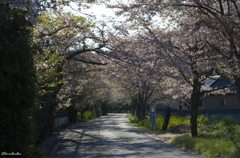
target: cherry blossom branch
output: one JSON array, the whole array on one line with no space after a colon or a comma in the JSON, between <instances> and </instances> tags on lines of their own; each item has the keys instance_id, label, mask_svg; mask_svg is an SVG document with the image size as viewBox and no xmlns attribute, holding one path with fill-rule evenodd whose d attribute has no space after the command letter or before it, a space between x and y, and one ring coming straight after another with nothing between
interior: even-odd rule
<instances>
[{"instance_id":1,"label":"cherry blossom branch","mask_svg":"<svg viewBox=\"0 0 240 158\"><path fill-rule=\"evenodd\" d=\"M100 63L92 61L88 61L80 59L74 58L70 58L73 60L84 63L96 65L106 65L109 63Z\"/></svg>"}]
</instances>

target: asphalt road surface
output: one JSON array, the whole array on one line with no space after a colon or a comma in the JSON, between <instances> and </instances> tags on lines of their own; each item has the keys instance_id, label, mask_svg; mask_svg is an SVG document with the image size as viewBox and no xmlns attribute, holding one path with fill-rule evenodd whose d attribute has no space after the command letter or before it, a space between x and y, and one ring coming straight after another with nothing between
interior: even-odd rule
<instances>
[{"instance_id":1,"label":"asphalt road surface","mask_svg":"<svg viewBox=\"0 0 240 158\"><path fill-rule=\"evenodd\" d=\"M62 142L59 145L56 150L51 157L54 158L106 158L115 158L112 154L105 146L102 142L101 138L100 137L100 133L101 125L106 121L112 118L110 117L112 116L105 116L92 120L88 121L85 125L78 129L72 129Z\"/></svg>"},{"instance_id":2,"label":"asphalt road surface","mask_svg":"<svg viewBox=\"0 0 240 158\"><path fill-rule=\"evenodd\" d=\"M76 129L72 130L69 134L58 146L54 153L53 157L60 157L73 158L77 157L90 158L124 158L122 157L131 158L194 158L200 158L200 156L192 154L188 152L183 151L177 148L170 145L165 144L158 140L152 138L146 135L136 128L130 123L127 120L127 114L110 114L109 115L91 121L80 129Z\"/></svg>"}]
</instances>

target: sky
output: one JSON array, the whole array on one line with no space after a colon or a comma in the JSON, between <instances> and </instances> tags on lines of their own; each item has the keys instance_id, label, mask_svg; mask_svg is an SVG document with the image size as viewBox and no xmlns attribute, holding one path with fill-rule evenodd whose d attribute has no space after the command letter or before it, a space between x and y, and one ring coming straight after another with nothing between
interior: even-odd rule
<instances>
[{"instance_id":1,"label":"sky","mask_svg":"<svg viewBox=\"0 0 240 158\"><path fill-rule=\"evenodd\" d=\"M103 20L110 16L116 18L120 20L124 20L123 18L115 16L115 13L116 9L112 9L108 8L103 4L92 4L91 7L92 8L86 9L81 8L81 12L81 13L77 12L71 10L70 8L71 12L78 14L76 15L82 15L82 16L85 14L80 14L82 13L89 14L87 15L92 15L97 16L95 17L99 20ZM70 3L71 6L77 10L78 6L74 3ZM126 1L128 0L123 0Z\"/></svg>"},{"instance_id":2,"label":"sky","mask_svg":"<svg viewBox=\"0 0 240 158\"><path fill-rule=\"evenodd\" d=\"M86 9L81 8L80 12L82 13L77 12L73 11L70 7L69 10L73 13L75 13L80 16L85 16L84 14L88 14L89 15L95 16L97 21L105 21L108 26L112 25L114 21L116 24L120 21L124 21L125 19L125 17L121 16L120 17L115 15L115 11L117 11L117 9L114 9L108 8L103 4L92 4L91 7L92 8ZM153 20L157 21L156 22L154 22L155 26L161 28L166 28L167 26L167 22L163 22L159 16L157 18L156 16ZM126 4L132 1L133 0L109 0L112 2L109 4L117 4L117 1L121 2L119 3L124 3ZM78 8L78 6L74 3L70 3L70 4L73 8L77 10ZM112 19L110 23L109 17L112 17ZM129 32L131 35L133 32L133 35L135 31Z\"/></svg>"}]
</instances>

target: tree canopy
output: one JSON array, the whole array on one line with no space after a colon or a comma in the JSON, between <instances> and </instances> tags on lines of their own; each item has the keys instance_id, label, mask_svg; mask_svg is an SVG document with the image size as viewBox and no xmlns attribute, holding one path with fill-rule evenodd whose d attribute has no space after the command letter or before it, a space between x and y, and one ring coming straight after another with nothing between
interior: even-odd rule
<instances>
[{"instance_id":1,"label":"tree canopy","mask_svg":"<svg viewBox=\"0 0 240 158\"><path fill-rule=\"evenodd\" d=\"M0 50L0 91L1 95L0 114L0 129L1 150L8 151L20 151L31 156L37 152L33 146L45 139L46 135L54 130L54 119L57 109L71 106L82 112L98 105L103 113L107 112L107 106L124 105L131 105L133 110L137 109L137 115L140 120L144 119L150 105L160 103L165 105L170 104L173 99L191 98L191 130L192 136L197 136L197 113L200 100L205 92L212 92L224 95L229 91L229 87L235 84L237 88L236 93L240 97L240 70L239 39L240 3L236 0L197 0L181 1L177 0L149 1L135 0L128 4L120 3L106 5L110 8L117 9L116 15L123 15L126 20L116 23L115 18L107 23L100 20L93 19L90 15L84 14L80 15L64 10L64 6L70 6L70 1L20 1L12 0L8 1L2 0L0 8ZM217 69L226 77L233 80L233 84L219 89L213 89L203 84L211 69ZM90 7L95 1L87 2L79 1L78 7ZM25 133L29 133L28 138Z\"/></svg>"}]
</instances>

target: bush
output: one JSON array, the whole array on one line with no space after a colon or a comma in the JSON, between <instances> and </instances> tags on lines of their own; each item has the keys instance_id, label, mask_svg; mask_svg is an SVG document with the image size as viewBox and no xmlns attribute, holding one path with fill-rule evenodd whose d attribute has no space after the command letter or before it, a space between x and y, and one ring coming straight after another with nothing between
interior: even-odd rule
<instances>
[{"instance_id":1,"label":"bush","mask_svg":"<svg viewBox=\"0 0 240 158\"><path fill-rule=\"evenodd\" d=\"M87 111L83 113L83 121L87 121L94 118L93 114L91 113L93 112Z\"/></svg>"},{"instance_id":2,"label":"bush","mask_svg":"<svg viewBox=\"0 0 240 158\"><path fill-rule=\"evenodd\" d=\"M200 126L207 125L209 122L208 117L205 117L205 116L201 114L197 119L197 123L199 127Z\"/></svg>"},{"instance_id":3,"label":"bush","mask_svg":"<svg viewBox=\"0 0 240 158\"><path fill-rule=\"evenodd\" d=\"M147 129L149 129L150 125L150 117L148 116L145 117L147 118L143 120L143 126Z\"/></svg>"},{"instance_id":4,"label":"bush","mask_svg":"<svg viewBox=\"0 0 240 158\"><path fill-rule=\"evenodd\" d=\"M173 127L171 126L175 126L181 124L190 124L190 116L182 117L172 116L174 117L170 117L169 124L168 123L168 128Z\"/></svg>"},{"instance_id":5,"label":"bush","mask_svg":"<svg viewBox=\"0 0 240 158\"><path fill-rule=\"evenodd\" d=\"M143 126L142 122L140 121L137 123L137 127L139 127Z\"/></svg>"},{"instance_id":6,"label":"bush","mask_svg":"<svg viewBox=\"0 0 240 158\"><path fill-rule=\"evenodd\" d=\"M150 117L149 116L145 116L147 117L142 121L139 120L137 116L133 116L130 114L132 116L129 117L129 121L134 124L138 127L143 130L148 130L149 129L150 121Z\"/></svg>"},{"instance_id":7,"label":"bush","mask_svg":"<svg viewBox=\"0 0 240 158\"><path fill-rule=\"evenodd\" d=\"M221 121L218 121L224 125L230 125L235 124L235 121L233 117L229 116L226 116L220 120Z\"/></svg>"},{"instance_id":8,"label":"bush","mask_svg":"<svg viewBox=\"0 0 240 158\"><path fill-rule=\"evenodd\" d=\"M240 125L240 117L236 119L235 122L235 123Z\"/></svg>"},{"instance_id":9,"label":"bush","mask_svg":"<svg viewBox=\"0 0 240 158\"><path fill-rule=\"evenodd\" d=\"M134 116L130 116L129 119L130 122L134 123L138 123L139 121L138 117Z\"/></svg>"},{"instance_id":10,"label":"bush","mask_svg":"<svg viewBox=\"0 0 240 158\"><path fill-rule=\"evenodd\" d=\"M162 115L158 115L155 120L154 129L154 130L159 131L163 130L162 129L162 126L164 121L164 117ZM170 119L171 119L171 118L170 117Z\"/></svg>"},{"instance_id":11,"label":"bush","mask_svg":"<svg viewBox=\"0 0 240 158\"><path fill-rule=\"evenodd\" d=\"M216 125L218 122L218 116L216 115L212 115L210 116L210 120L209 124L211 124Z\"/></svg>"}]
</instances>

